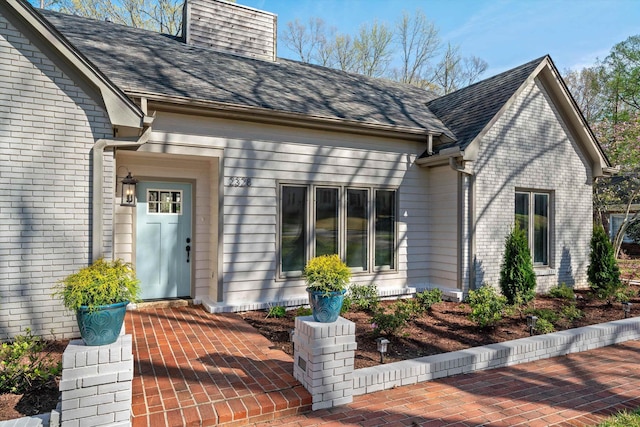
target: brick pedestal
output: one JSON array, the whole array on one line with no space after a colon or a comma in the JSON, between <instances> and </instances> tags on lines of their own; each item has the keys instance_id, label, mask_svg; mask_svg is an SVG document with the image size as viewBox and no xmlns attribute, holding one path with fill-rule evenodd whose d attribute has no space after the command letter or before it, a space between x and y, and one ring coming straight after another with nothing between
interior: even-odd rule
<instances>
[{"instance_id":1,"label":"brick pedestal","mask_svg":"<svg viewBox=\"0 0 640 427\"><path fill-rule=\"evenodd\" d=\"M63 368L60 389L62 395L60 421L62 427L101 426L130 426L133 370L132 335L121 335L114 344L99 346L85 346L82 340L72 340L63 353Z\"/></svg>"},{"instance_id":2,"label":"brick pedestal","mask_svg":"<svg viewBox=\"0 0 640 427\"><path fill-rule=\"evenodd\" d=\"M294 376L312 394L312 409L314 410L343 405L353 401L353 378L355 351L357 346L355 338L355 324L341 317L336 322L330 323L323 323L315 322L311 316L295 318L294 347Z\"/></svg>"}]
</instances>

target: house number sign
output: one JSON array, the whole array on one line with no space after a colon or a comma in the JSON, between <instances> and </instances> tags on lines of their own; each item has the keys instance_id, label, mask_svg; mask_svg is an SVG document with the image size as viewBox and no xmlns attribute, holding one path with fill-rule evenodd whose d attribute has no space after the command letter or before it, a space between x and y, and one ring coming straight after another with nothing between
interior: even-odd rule
<instances>
[{"instance_id":1,"label":"house number sign","mask_svg":"<svg viewBox=\"0 0 640 427\"><path fill-rule=\"evenodd\" d=\"M231 187L250 187L251 185L251 178L247 177L238 177L234 176L229 178L228 186Z\"/></svg>"}]
</instances>

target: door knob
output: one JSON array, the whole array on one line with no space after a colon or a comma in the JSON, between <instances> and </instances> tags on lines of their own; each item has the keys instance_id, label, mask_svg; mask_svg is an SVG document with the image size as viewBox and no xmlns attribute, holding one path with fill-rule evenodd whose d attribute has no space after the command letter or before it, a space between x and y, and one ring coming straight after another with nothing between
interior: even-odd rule
<instances>
[{"instance_id":1,"label":"door knob","mask_svg":"<svg viewBox=\"0 0 640 427\"><path fill-rule=\"evenodd\" d=\"M187 263L191 262L190 261L190 256L191 246L189 245L187 245L185 249L186 249L187 253ZM191 239L186 239L189 240Z\"/></svg>"}]
</instances>

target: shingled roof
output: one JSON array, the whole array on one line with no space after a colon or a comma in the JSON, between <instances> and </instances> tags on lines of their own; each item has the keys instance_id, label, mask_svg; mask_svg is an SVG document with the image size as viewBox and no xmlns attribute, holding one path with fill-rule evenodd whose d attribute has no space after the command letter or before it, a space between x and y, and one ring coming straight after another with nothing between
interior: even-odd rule
<instances>
[{"instance_id":1,"label":"shingled roof","mask_svg":"<svg viewBox=\"0 0 640 427\"><path fill-rule=\"evenodd\" d=\"M297 114L306 117L344 120L357 124L370 124L417 130L443 136L435 147L436 151L453 146L463 149L477 136L546 57L540 58L447 95L439 97L431 92L407 85L280 58L275 62L259 60L185 44L177 38L146 30L45 10L38 11L89 60L123 91L134 96L154 95L215 103L232 106L253 107L266 111Z\"/></svg>"},{"instance_id":2,"label":"shingled roof","mask_svg":"<svg viewBox=\"0 0 640 427\"><path fill-rule=\"evenodd\" d=\"M186 44L172 37L154 32L45 10L38 11L86 57L124 92L130 94L151 94L259 108L276 112L296 113L307 116L417 129L453 140L456 138L425 105L437 95L424 90L382 79L377 79L285 59L275 62L253 59Z\"/></svg>"},{"instance_id":3,"label":"shingled roof","mask_svg":"<svg viewBox=\"0 0 640 427\"><path fill-rule=\"evenodd\" d=\"M457 139L454 144L436 147L441 149L454 145L459 146L463 151L486 126L524 82L547 56L529 62L520 66L431 101L426 104L432 112L456 135Z\"/></svg>"}]
</instances>

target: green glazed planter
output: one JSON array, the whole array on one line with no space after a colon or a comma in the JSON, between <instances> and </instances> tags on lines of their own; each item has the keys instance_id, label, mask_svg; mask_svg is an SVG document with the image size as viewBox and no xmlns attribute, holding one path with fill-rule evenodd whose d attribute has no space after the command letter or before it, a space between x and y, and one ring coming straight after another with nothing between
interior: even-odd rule
<instances>
[{"instance_id":1,"label":"green glazed planter","mask_svg":"<svg viewBox=\"0 0 640 427\"><path fill-rule=\"evenodd\" d=\"M316 322L325 323L331 323L336 321L340 314L346 290L330 292L327 294L321 291L313 291L307 288L313 317Z\"/></svg>"},{"instance_id":2,"label":"green glazed planter","mask_svg":"<svg viewBox=\"0 0 640 427\"><path fill-rule=\"evenodd\" d=\"M85 306L81 306L76 312L78 325L80 329L81 337L87 346L95 346L112 344L117 340L120 334L126 312L127 301L114 304L101 306L91 311Z\"/></svg>"}]
</instances>

